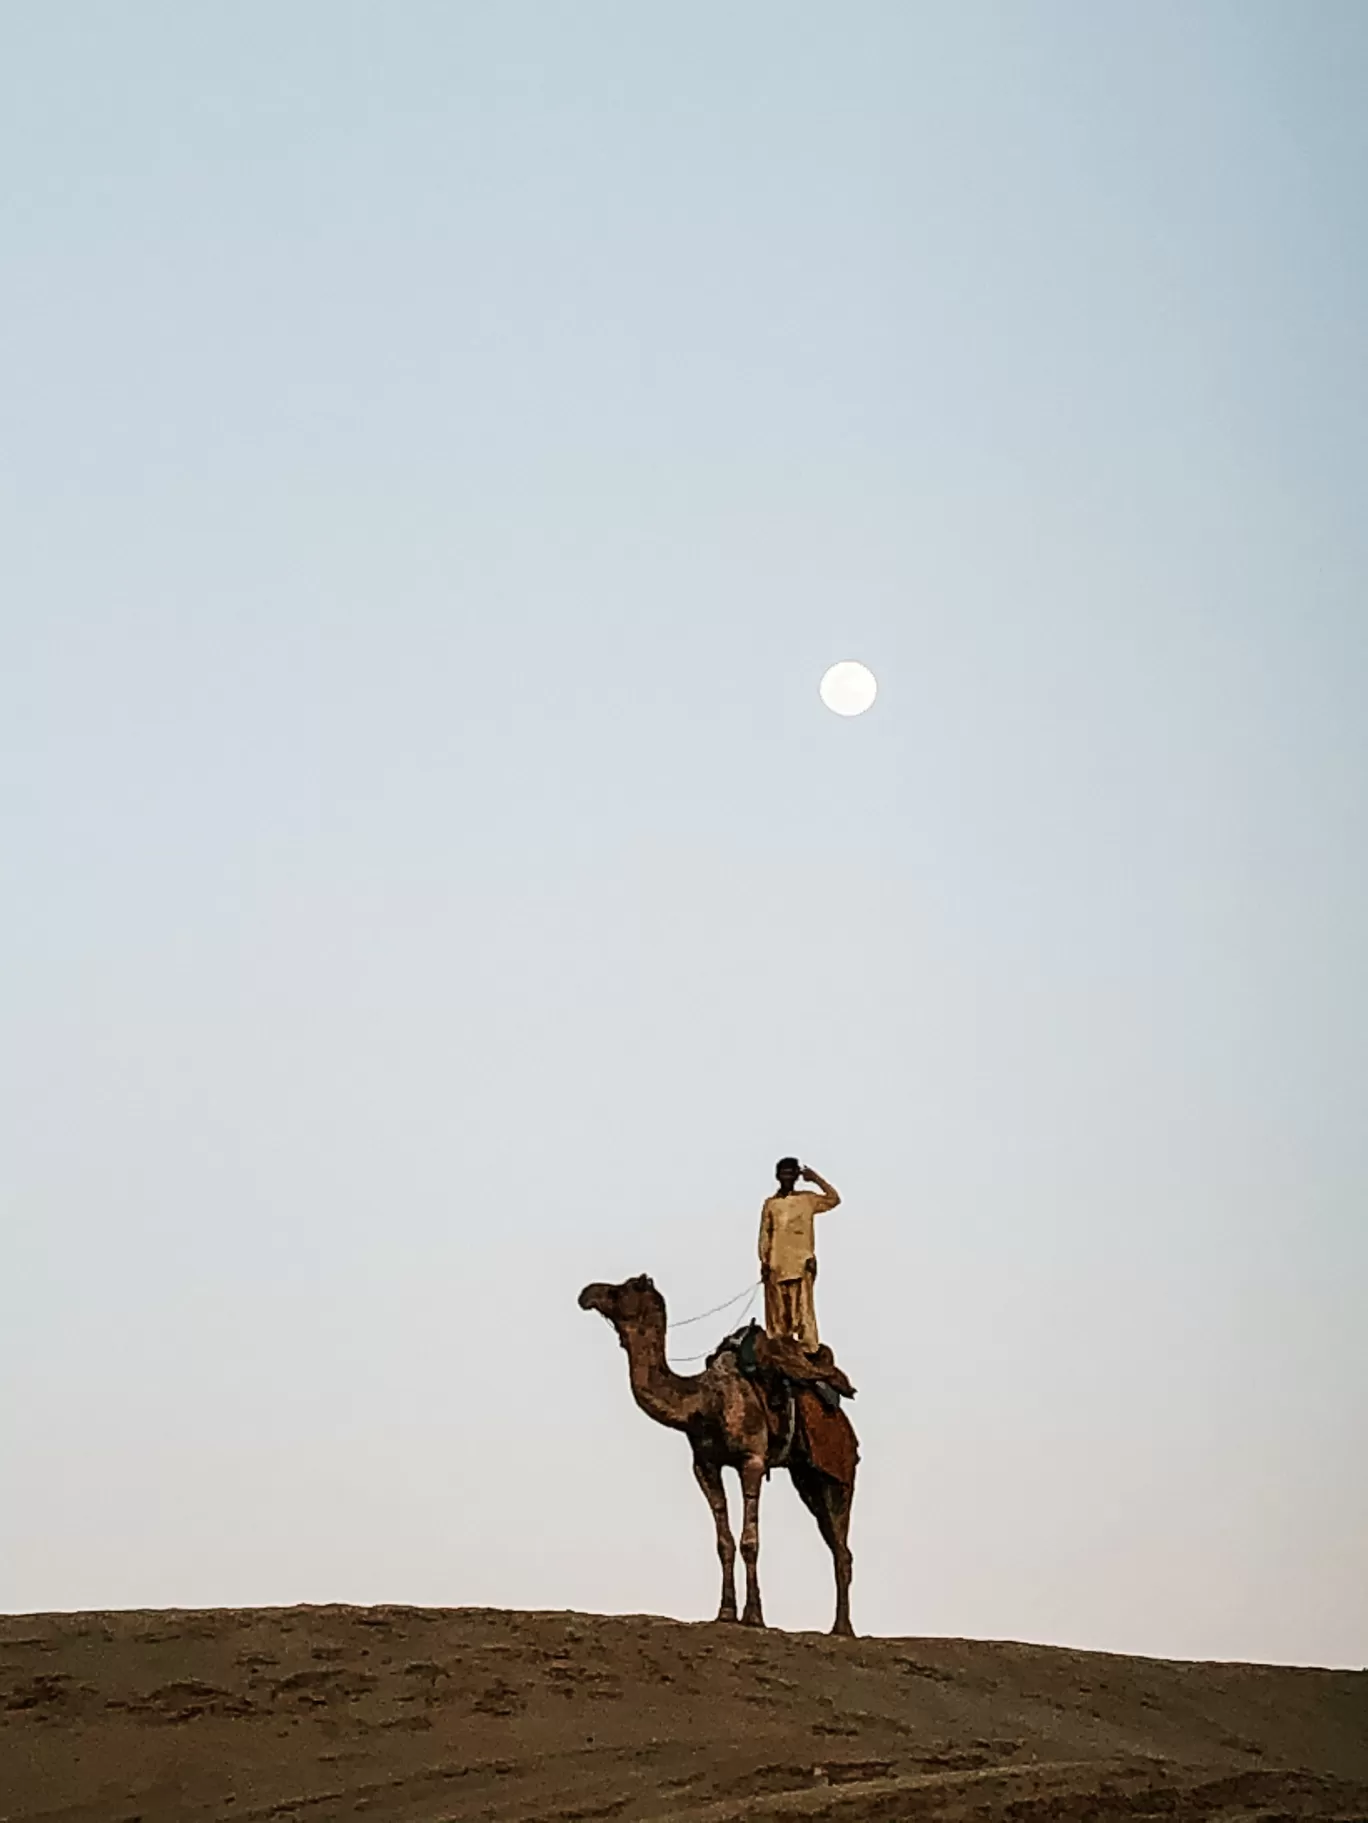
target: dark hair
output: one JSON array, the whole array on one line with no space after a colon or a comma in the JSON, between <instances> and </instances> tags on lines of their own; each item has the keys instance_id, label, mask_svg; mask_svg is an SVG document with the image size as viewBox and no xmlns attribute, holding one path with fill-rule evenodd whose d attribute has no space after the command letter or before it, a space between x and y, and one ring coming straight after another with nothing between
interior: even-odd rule
<instances>
[{"instance_id":1,"label":"dark hair","mask_svg":"<svg viewBox=\"0 0 1368 1823\"><path fill-rule=\"evenodd\" d=\"M792 1168L796 1173L799 1169L799 1162L796 1157L785 1157L778 1160L775 1167L776 1175L788 1168Z\"/></svg>"}]
</instances>

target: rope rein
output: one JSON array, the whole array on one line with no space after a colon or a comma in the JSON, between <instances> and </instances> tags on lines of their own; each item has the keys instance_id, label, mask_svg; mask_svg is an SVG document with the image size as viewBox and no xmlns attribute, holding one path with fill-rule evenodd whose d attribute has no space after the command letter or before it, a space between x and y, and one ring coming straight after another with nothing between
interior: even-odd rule
<instances>
[{"instance_id":1,"label":"rope rein","mask_svg":"<svg viewBox=\"0 0 1368 1823\"><path fill-rule=\"evenodd\" d=\"M688 1319L681 1320L680 1324L669 1324L668 1328L680 1327L700 1320L704 1317L713 1315L734 1305L743 1297L749 1299L736 1320L738 1326L746 1319L753 1305L762 1281L756 1281L749 1289L727 1303ZM676 1365L693 1364L707 1359L712 1350L707 1350L702 1353L683 1357L677 1356L667 1357L668 1365Z\"/></svg>"},{"instance_id":2,"label":"rope rein","mask_svg":"<svg viewBox=\"0 0 1368 1823\"><path fill-rule=\"evenodd\" d=\"M757 1280L730 1299L721 1304L687 1319L679 1319L667 1324L668 1330L688 1326L729 1308L749 1296L753 1296L762 1281Z\"/></svg>"}]
</instances>

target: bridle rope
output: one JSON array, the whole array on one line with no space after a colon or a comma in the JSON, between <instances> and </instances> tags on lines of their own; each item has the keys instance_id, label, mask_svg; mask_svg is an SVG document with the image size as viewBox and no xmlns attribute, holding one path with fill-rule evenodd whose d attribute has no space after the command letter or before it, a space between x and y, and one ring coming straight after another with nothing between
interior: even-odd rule
<instances>
[{"instance_id":1,"label":"bridle rope","mask_svg":"<svg viewBox=\"0 0 1368 1823\"><path fill-rule=\"evenodd\" d=\"M667 1324L667 1330L686 1326L733 1307L744 1298L748 1300L736 1319L738 1327L749 1315L762 1281L757 1280L749 1287L725 1303L686 1319L682 1319L677 1323ZM683 1357L667 1357L668 1365L684 1365L706 1360L713 1351L708 1349L702 1353Z\"/></svg>"}]
</instances>

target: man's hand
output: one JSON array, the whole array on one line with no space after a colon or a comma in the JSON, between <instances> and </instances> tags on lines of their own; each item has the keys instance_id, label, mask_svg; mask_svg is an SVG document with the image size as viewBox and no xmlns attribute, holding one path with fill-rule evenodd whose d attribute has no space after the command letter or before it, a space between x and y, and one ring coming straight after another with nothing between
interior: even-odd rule
<instances>
[{"instance_id":1,"label":"man's hand","mask_svg":"<svg viewBox=\"0 0 1368 1823\"><path fill-rule=\"evenodd\" d=\"M805 1181L819 1185L823 1183L820 1175L804 1164L800 1168L800 1176Z\"/></svg>"},{"instance_id":2,"label":"man's hand","mask_svg":"<svg viewBox=\"0 0 1368 1823\"><path fill-rule=\"evenodd\" d=\"M822 1194L817 1203L816 1207L819 1212L839 1206L841 1198L832 1185L817 1172L806 1166L801 1166L801 1175L805 1181L813 1183Z\"/></svg>"}]
</instances>

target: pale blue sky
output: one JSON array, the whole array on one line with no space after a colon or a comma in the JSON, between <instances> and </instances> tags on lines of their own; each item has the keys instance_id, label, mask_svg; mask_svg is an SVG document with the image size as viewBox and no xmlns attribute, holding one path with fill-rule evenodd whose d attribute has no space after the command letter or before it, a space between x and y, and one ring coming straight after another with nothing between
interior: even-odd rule
<instances>
[{"instance_id":1,"label":"pale blue sky","mask_svg":"<svg viewBox=\"0 0 1368 1823\"><path fill-rule=\"evenodd\" d=\"M0 1605L10 1608L384 1599L711 1613L716 1559L684 1446L635 1411L611 1334L574 1304L581 1283L650 1269L682 1315L745 1285L775 1154L800 1151L846 1193L822 1231L822 1327L861 1390L855 1622L866 1631L1006 1635L1177 1655L1368 1661L1367 869L1368 11L1354 4L938 5L24 4L0 13L0 709L3 905ZM779 1624L827 1625L830 1573L807 1516L777 1479L764 1505L766 1605ZM879 673L876 710L846 723L819 706L820 671L852 655Z\"/></svg>"}]
</instances>

